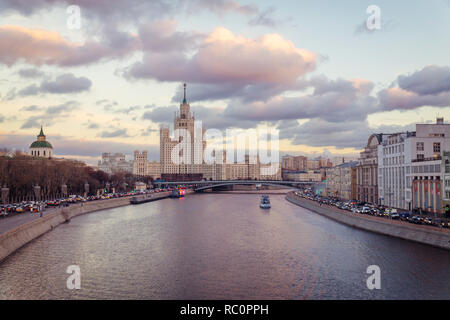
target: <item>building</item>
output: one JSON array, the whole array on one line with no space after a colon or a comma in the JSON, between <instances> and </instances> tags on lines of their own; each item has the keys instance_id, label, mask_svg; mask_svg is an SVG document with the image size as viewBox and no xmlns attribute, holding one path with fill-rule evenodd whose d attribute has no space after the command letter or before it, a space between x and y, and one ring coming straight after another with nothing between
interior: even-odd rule
<instances>
[{"instance_id":1,"label":"building","mask_svg":"<svg viewBox=\"0 0 450 320\"><path fill-rule=\"evenodd\" d=\"M135 185L135 190L138 191L145 191L147 189L147 185L143 182L136 182Z\"/></svg>"},{"instance_id":2,"label":"building","mask_svg":"<svg viewBox=\"0 0 450 320\"><path fill-rule=\"evenodd\" d=\"M307 171L286 171L284 174L284 180L303 182L322 182L324 177L321 171L313 170L309 170Z\"/></svg>"},{"instance_id":3,"label":"building","mask_svg":"<svg viewBox=\"0 0 450 320\"><path fill-rule=\"evenodd\" d=\"M327 168L332 167L331 161L327 158L322 157L318 157L314 159L309 159L304 156L288 156L290 155L282 157L282 169L289 171L301 171L314 170L318 170L322 168Z\"/></svg>"},{"instance_id":4,"label":"building","mask_svg":"<svg viewBox=\"0 0 450 320\"><path fill-rule=\"evenodd\" d=\"M408 210L419 209L432 212L442 213L441 183L443 179L442 160L444 152L450 150L450 124L445 124L443 118L438 118L435 124L416 124L416 131L389 135L378 147L378 188L379 198L382 205Z\"/></svg>"},{"instance_id":5,"label":"building","mask_svg":"<svg viewBox=\"0 0 450 320\"><path fill-rule=\"evenodd\" d=\"M200 133L195 127L195 119L190 110L190 105L187 101L186 96L186 84L184 84L184 97L183 101L180 105L180 111L175 113L174 122L174 130L185 130L188 134L187 140L180 137L180 140L172 140L170 136L170 130L166 127L160 128L160 154L161 174L187 174L202 173L203 169L203 151L206 144L203 140L204 128ZM173 153L172 151L177 146L188 153L182 155L182 151Z\"/></svg>"},{"instance_id":6,"label":"building","mask_svg":"<svg viewBox=\"0 0 450 320\"><path fill-rule=\"evenodd\" d=\"M144 151L140 152L136 150L134 153L133 168L133 174L137 176L141 176L150 177L155 180L161 178L161 164L155 161L151 162L148 159L148 151Z\"/></svg>"},{"instance_id":7,"label":"building","mask_svg":"<svg viewBox=\"0 0 450 320\"><path fill-rule=\"evenodd\" d=\"M379 199L378 196L378 146L383 141L383 137L388 136L381 134L372 134L369 138L366 146L363 152L360 153L359 164L357 167L357 200L374 204L377 204Z\"/></svg>"},{"instance_id":8,"label":"building","mask_svg":"<svg viewBox=\"0 0 450 320\"><path fill-rule=\"evenodd\" d=\"M122 153L102 153L102 159L98 163L98 169L103 171L109 174L120 173L118 172L129 173L133 172L133 161L126 161L126 156Z\"/></svg>"},{"instance_id":9,"label":"building","mask_svg":"<svg viewBox=\"0 0 450 320\"><path fill-rule=\"evenodd\" d=\"M259 157L253 159L248 154L243 161L239 163L227 163L226 152L214 156L215 160L212 164L205 163L203 159L203 154L206 147L206 142L204 139L205 128L195 128L195 119L190 110L190 105L187 101L186 96L186 84L184 84L184 98L179 111L175 113L174 122L174 130L185 129L187 133L187 140L180 136L180 139L172 139L170 135L170 130L167 126L160 129L160 152L161 178L173 179L177 178L181 181L192 180L191 177L200 177L204 180L227 180L250 179L281 180L281 176L280 163L277 163L277 172L264 174L267 165L260 164ZM179 152L173 152L175 147L180 148ZM187 175L185 180L182 175ZM187 155L182 153L187 151Z\"/></svg>"},{"instance_id":10,"label":"building","mask_svg":"<svg viewBox=\"0 0 450 320\"><path fill-rule=\"evenodd\" d=\"M327 174L326 187L327 196L334 197L344 200L351 200L356 199L356 168L359 162L355 161L344 163L334 167L327 170Z\"/></svg>"},{"instance_id":11,"label":"building","mask_svg":"<svg viewBox=\"0 0 450 320\"><path fill-rule=\"evenodd\" d=\"M441 187L442 189L441 194L442 192L443 204L443 211L447 218L450 218L450 151L445 151L443 152L442 163L442 169L441 167L443 177L443 181Z\"/></svg>"},{"instance_id":12,"label":"building","mask_svg":"<svg viewBox=\"0 0 450 320\"><path fill-rule=\"evenodd\" d=\"M335 156L331 162L331 166L334 167L347 162L357 161L359 160L355 157L349 157L337 156L336 158Z\"/></svg>"},{"instance_id":13,"label":"building","mask_svg":"<svg viewBox=\"0 0 450 320\"><path fill-rule=\"evenodd\" d=\"M53 148L51 144L47 141L46 142L46 137L44 134L42 126L41 127L40 133L37 137L37 140L30 145L30 155L34 157L48 158L52 158L53 156Z\"/></svg>"},{"instance_id":14,"label":"building","mask_svg":"<svg viewBox=\"0 0 450 320\"><path fill-rule=\"evenodd\" d=\"M282 169L289 170L295 170L294 167L294 157L289 155L287 156L282 157Z\"/></svg>"}]
</instances>

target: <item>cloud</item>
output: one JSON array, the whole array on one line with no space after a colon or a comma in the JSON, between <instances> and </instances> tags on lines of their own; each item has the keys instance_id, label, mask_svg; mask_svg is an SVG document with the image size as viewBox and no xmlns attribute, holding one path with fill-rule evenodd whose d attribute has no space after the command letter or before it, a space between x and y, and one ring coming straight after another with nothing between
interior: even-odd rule
<instances>
[{"instance_id":1,"label":"cloud","mask_svg":"<svg viewBox=\"0 0 450 320\"><path fill-rule=\"evenodd\" d=\"M205 128L212 128L221 130L229 128L251 128L257 124L254 120L238 119L226 115L223 108L208 107L202 106L192 106L191 111L196 119L202 121L202 126ZM167 107L155 107L151 110L145 112L142 116L142 120L149 120L155 123L164 124L169 124L173 123L175 112L179 110L177 106L171 106Z\"/></svg>"},{"instance_id":2,"label":"cloud","mask_svg":"<svg viewBox=\"0 0 450 320\"><path fill-rule=\"evenodd\" d=\"M274 27L280 24L282 22L273 18L274 11L275 12L276 11L276 7L270 7L256 14L253 18L249 20L249 24L253 26L257 26L260 25L268 27Z\"/></svg>"},{"instance_id":3,"label":"cloud","mask_svg":"<svg viewBox=\"0 0 450 320\"><path fill-rule=\"evenodd\" d=\"M259 11L258 7L254 5L241 5L238 1L232 0L180 0L176 1L164 0L117 0L113 1L103 0L42 0L0 0L0 12L18 12L23 15L28 16L41 10L48 10L57 6L64 10L69 5L78 5L86 16L90 19L104 20L107 23L115 22L119 19L123 21L131 22L157 18L168 16L172 16L177 13L181 13L194 14L200 11L208 11L220 16L232 13L240 14L246 16L256 15Z\"/></svg>"},{"instance_id":4,"label":"cloud","mask_svg":"<svg viewBox=\"0 0 450 320\"><path fill-rule=\"evenodd\" d=\"M391 88L380 91L378 95L379 97L381 107L385 110L409 110L419 108L424 106L445 107L450 107L450 92L446 92L435 95L420 95L416 93L406 90L399 88Z\"/></svg>"},{"instance_id":5,"label":"cloud","mask_svg":"<svg viewBox=\"0 0 450 320\"><path fill-rule=\"evenodd\" d=\"M162 0L154 0L150 1L144 0L117 0L113 1L105 0L53 0L1 0L0 5L0 12L18 12L23 15L28 16L42 10L49 10L54 7L58 6L64 9L69 5L76 5L80 6L83 12L91 18L94 17L115 20L120 17L123 19L135 19L146 15L151 17L163 15L166 12L172 12L174 7L170 1Z\"/></svg>"},{"instance_id":6,"label":"cloud","mask_svg":"<svg viewBox=\"0 0 450 320\"><path fill-rule=\"evenodd\" d=\"M139 29L139 35L142 45L142 50L146 51L166 53L169 52L184 52L196 47L203 38L203 34L191 32L182 32L176 31L177 24L176 20L158 20L148 24L142 25Z\"/></svg>"},{"instance_id":7,"label":"cloud","mask_svg":"<svg viewBox=\"0 0 450 320\"><path fill-rule=\"evenodd\" d=\"M5 118L4 116L0 114L0 123L4 122Z\"/></svg>"},{"instance_id":8,"label":"cloud","mask_svg":"<svg viewBox=\"0 0 450 320\"><path fill-rule=\"evenodd\" d=\"M62 104L46 107L48 108L39 108L43 111L39 114L30 117L22 124L21 129L38 128L42 125L44 125L48 127L53 125L58 119L67 117L73 111L78 107L79 103L75 101L69 101Z\"/></svg>"},{"instance_id":9,"label":"cloud","mask_svg":"<svg viewBox=\"0 0 450 320\"><path fill-rule=\"evenodd\" d=\"M188 9L193 10L205 9L216 14L221 15L232 12L241 14L246 15L252 15L258 13L258 7L251 5L241 5L238 1L230 0L191 0L189 1L185 1L186 4L188 4Z\"/></svg>"},{"instance_id":10,"label":"cloud","mask_svg":"<svg viewBox=\"0 0 450 320\"><path fill-rule=\"evenodd\" d=\"M18 72L19 75L23 78L39 78L45 76L45 74L44 72L34 68L28 68L24 69L20 69Z\"/></svg>"},{"instance_id":11,"label":"cloud","mask_svg":"<svg viewBox=\"0 0 450 320\"><path fill-rule=\"evenodd\" d=\"M351 81L342 79L334 80L330 80L325 77L314 77L309 81L305 81L305 87L314 86L314 93L296 97L286 97L278 96L273 98L266 102L259 101L246 104L236 101L231 101L223 114L236 119L258 121L271 121L285 119L304 119L319 118L334 122L349 120L364 120L368 114L378 111L377 99L369 95L374 85L370 81L357 79Z\"/></svg>"},{"instance_id":12,"label":"cloud","mask_svg":"<svg viewBox=\"0 0 450 320\"><path fill-rule=\"evenodd\" d=\"M160 131L156 129L154 129L150 126L145 129L141 129L141 136L146 136L146 137L151 135L152 133L156 133Z\"/></svg>"},{"instance_id":13,"label":"cloud","mask_svg":"<svg viewBox=\"0 0 450 320\"><path fill-rule=\"evenodd\" d=\"M166 54L152 53L147 53L142 62L135 63L124 73L131 78L156 79L160 81L188 81L192 83L214 84L232 83L243 85L266 83L275 84L293 82L299 77L314 70L316 65L316 55L306 50L296 48L292 42L286 40L278 34L271 34L265 35L255 40L234 35L231 31L224 28L217 28L205 38L195 53L189 57L181 52L170 52Z\"/></svg>"},{"instance_id":14,"label":"cloud","mask_svg":"<svg viewBox=\"0 0 450 320\"><path fill-rule=\"evenodd\" d=\"M151 120L152 122L159 123L168 123L172 121L173 121L175 113L179 109L175 106L170 106L168 107L156 107L149 111L144 112L142 116L143 121L144 120Z\"/></svg>"},{"instance_id":15,"label":"cloud","mask_svg":"<svg viewBox=\"0 0 450 320\"><path fill-rule=\"evenodd\" d=\"M43 81L39 89L43 92L56 94L71 93L78 93L84 91L88 91L92 84L91 80L85 77L76 77L71 73L67 73L57 77L54 81Z\"/></svg>"},{"instance_id":16,"label":"cloud","mask_svg":"<svg viewBox=\"0 0 450 320\"><path fill-rule=\"evenodd\" d=\"M18 91L16 96L14 96L15 99L16 97L17 96L27 96L36 95L40 92L40 88L34 84L32 84Z\"/></svg>"},{"instance_id":17,"label":"cloud","mask_svg":"<svg viewBox=\"0 0 450 320\"><path fill-rule=\"evenodd\" d=\"M8 97L9 100L15 99L17 97L23 97L49 93L50 94L72 94L90 90L92 83L88 78L84 77L77 77L70 73L69 73L58 76L55 80L44 80L38 87L36 84L32 84L20 90L16 93L15 91L11 93Z\"/></svg>"},{"instance_id":18,"label":"cloud","mask_svg":"<svg viewBox=\"0 0 450 320\"><path fill-rule=\"evenodd\" d=\"M329 147L333 146L337 148L351 148L361 149L367 144L367 140L372 133L382 133L387 134L397 132L414 131L416 127L412 124L404 126L382 126L370 128L367 121L351 121L331 122L320 119L312 119L300 125L296 121L288 120L279 122L277 127L280 131L280 139L289 139L293 145L306 145L318 147Z\"/></svg>"},{"instance_id":19,"label":"cloud","mask_svg":"<svg viewBox=\"0 0 450 320\"><path fill-rule=\"evenodd\" d=\"M397 81L398 87L393 84L390 88L381 90L378 94L379 102L382 109L387 110L408 110L418 108L423 106L446 107L450 107L450 67L428 66L409 75L402 75L398 76Z\"/></svg>"},{"instance_id":20,"label":"cloud","mask_svg":"<svg viewBox=\"0 0 450 320\"><path fill-rule=\"evenodd\" d=\"M16 88L13 88L9 90L3 98L2 96L2 101L9 101L15 99L15 98L17 94Z\"/></svg>"},{"instance_id":21,"label":"cloud","mask_svg":"<svg viewBox=\"0 0 450 320\"><path fill-rule=\"evenodd\" d=\"M88 122L84 124L88 129L98 129L100 128L100 124L93 122L89 120L88 121Z\"/></svg>"},{"instance_id":22,"label":"cloud","mask_svg":"<svg viewBox=\"0 0 450 320\"><path fill-rule=\"evenodd\" d=\"M39 65L45 64L49 65L68 66L74 66L88 64L96 62L104 58L110 58L120 56L126 53L116 50L96 41L89 40L82 44L65 40L59 33L37 28L28 28L20 26L8 25L0 26L0 62L9 66L22 61L32 64Z\"/></svg>"},{"instance_id":23,"label":"cloud","mask_svg":"<svg viewBox=\"0 0 450 320\"><path fill-rule=\"evenodd\" d=\"M99 137L106 138L126 137L130 137L127 132L127 129L123 128L124 129L116 129L108 131L102 131L99 135Z\"/></svg>"},{"instance_id":24,"label":"cloud","mask_svg":"<svg viewBox=\"0 0 450 320\"><path fill-rule=\"evenodd\" d=\"M32 106L23 107L19 110L21 111L30 112L34 111L38 111L42 110L42 108L36 105L30 105Z\"/></svg>"},{"instance_id":25,"label":"cloud","mask_svg":"<svg viewBox=\"0 0 450 320\"><path fill-rule=\"evenodd\" d=\"M397 78L397 82L400 88L412 92L416 93L420 95L434 95L450 91L450 67L444 66L439 66L431 65L425 67L421 70L415 72L409 75L401 75Z\"/></svg>"}]
</instances>

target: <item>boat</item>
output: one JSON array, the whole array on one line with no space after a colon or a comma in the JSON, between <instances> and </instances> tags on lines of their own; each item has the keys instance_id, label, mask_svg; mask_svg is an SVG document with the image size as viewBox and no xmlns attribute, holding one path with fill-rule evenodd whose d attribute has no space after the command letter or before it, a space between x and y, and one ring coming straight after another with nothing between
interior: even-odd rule
<instances>
[{"instance_id":1,"label":"boat","mask_svg":"<svg viewBox=\"0 0 450 320\"><path fill-rule=\"evenodd\" d=\"M185 193L185 190L183 189L173 189L170 195L170 198L180 198L184 197Z\"/></svg>"},{"instance_id":2,"label":"boat","mask_svg":"<svg viewBox=\"0 0 450 320\"><path fill-rule=\"evenodd\" d=\"M153 201L159 199L157 198L153 198L151 194L140 198L136 197L132 197L130 201L131 204L140 204Z\"/></svg>"},{"instance_id":3,"label":"boat","mask_svg":"<svg viewBox=\"0 0 450 320\"><path fill-rule=\"evenodd\" d=\"M261 197L260 204L260 208L267 209L271 208L270 200L268 195L264 195Z\"/></svg>"}]
</instances>

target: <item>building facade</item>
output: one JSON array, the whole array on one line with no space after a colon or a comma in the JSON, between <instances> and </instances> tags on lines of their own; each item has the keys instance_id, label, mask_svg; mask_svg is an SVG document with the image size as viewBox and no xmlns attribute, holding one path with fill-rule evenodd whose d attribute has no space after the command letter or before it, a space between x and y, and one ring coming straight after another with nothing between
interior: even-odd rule
<instances>
[{"instance_id":1,"label":"building facade","mask_svg":"<svg viewBox=\"0 0 450 320\"><path fill-rule=\"evenodd\" d=\"M174 122L174 130L187 133L186 136L182 136L178 139L172 139L170 136L170 129L166 127L160 128L160 161L162 174L195 174L202 173L203 169L203 151L206 144L203 140L203 136L205 129L200 129L195 128L195 118L190 110L190 105L187 101L186 96L186 84L184 84L184 97L183 101L180 105L180 111L175 113ZM181 152L173 152L175 146L179 148Z\"/></svg>"},{"instance_id":2,"label":"building facade","mask_svg":"<svg viewBox=\"0 0 450 320\"><path fill-rule=\"evenodd\" d=\"M378 191L381 205L408 210L419 209L432 212L442 212L443 207L441 193L442 182L444 175L442 168L442 160L444 152L450 150L450 124L445 124L443 118L438 118L435 124L416 124L416 131L389 135L386 140L379 145L378 150L379 167L378 172Z\"/></svg>"},{"instance_id":3,"label":"building facade","mask_svg":"<svg viewBox=\"0 0 450 320\"><path fill-rule=\"evenodd\" d=\"M449 217L450 219L450 151L445 151L443 152L442 163L442 169L441 167L443 178L442 186L442 191L443 205L442 203L444 213L448 219Z\"/></svg>"},{"instance_id":4,"label":"building facade","mask_svg":"<svg viewBox=\"0 0 450 320\"><path fill-rule=\"evenodd\" d=\"M137 151L134 152L133 169L133 174L137 176L141 176L150 177L155 180L161 178L161 164L155 161L151 162L148 159L148 151L145 150L141 152Z\"/></svg>"},{"instance_id":5,"label":"building facade","mask_svg":"<svg viewBox=\"0 0 450 320\"><path fill-rule=\"evenodd\" d=\"M327 196L334 197L344 200L352 200L356 199L356 168L359 162L355 161L344 163L334 167L327 170L326 190Z\"/></svg>"},{"instance_id":6,"label":"building facade","mask_svg":"<svg viewBox=\"0 0 450 320\"><path fill-rule=\"evenodd\" d=\"M112 174L120 172L127 173L133 173L133 161L126 161L126 156L122 153L102 153L102 159L98 163L98 168L103 171L109 174Z\"/></svg>"},{"instance_id":7,"label":"building facade","mask_svg":"<svg viewBox=\"0 0 450 320\"><path fill-rule=\"evenodd\" d=\"M385 135L381 134L372 134L369 138L366 146L363 152L360 153L359 164L356 169L357 173L357 200L374 204L377 204L379 200L378 195L378 145L382 142Z\"/></svg>"},{"instance_id":8,"label":"building facade","mask_svg":"<svg viewBox=\"0 0 450 320\"><path fill-rule=\"evenodd\" d=\"M288 171L284 173L284 180L303 182L320 182L324 179L323 175L321 171L313 170L310 170L306 171Z\"/></svg>"}]
</instances>

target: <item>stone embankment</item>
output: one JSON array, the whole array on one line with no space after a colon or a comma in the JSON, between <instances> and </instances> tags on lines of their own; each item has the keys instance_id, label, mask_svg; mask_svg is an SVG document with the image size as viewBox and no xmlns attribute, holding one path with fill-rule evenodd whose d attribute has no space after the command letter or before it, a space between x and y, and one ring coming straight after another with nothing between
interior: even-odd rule
<instances>
[{"instance_id":1,"label":"stone embankment","mask_svg":"<svg viewBox=\"0 0 450 320\"><path fill-rule=\"evenodd\" d=\"M403 221L391 220L381 217L376 217L352 213L348 211L339 209L333 206L324 205L320 205L316 202L297 196L292 192L285 197L288 201L314 212L344 224L361 229L381 234L399 238L450 250L450 230L442 228L420 225L416 225Z\"/></svg>"},{"instance_id":2,"label":"stone embankment","mask_svg":"<svg viewBox=\"0 0 450 320\"><path fill-rule=\"evenodd\" d=\"M131 197L126 197L122 198L118 198L73 204L68 207L61 208L52 213L46 215L40 218L24 224L10 230L0 235L0 261L1 261L15 251L29 242L58 226L62 223L66 222L75 217L84 214L107 209L130 205L130 201ZM162 199L168 197L170 193L168 192L163 192L161 193L153 194L153 197Z\"/></svg>"}]
</instances>

